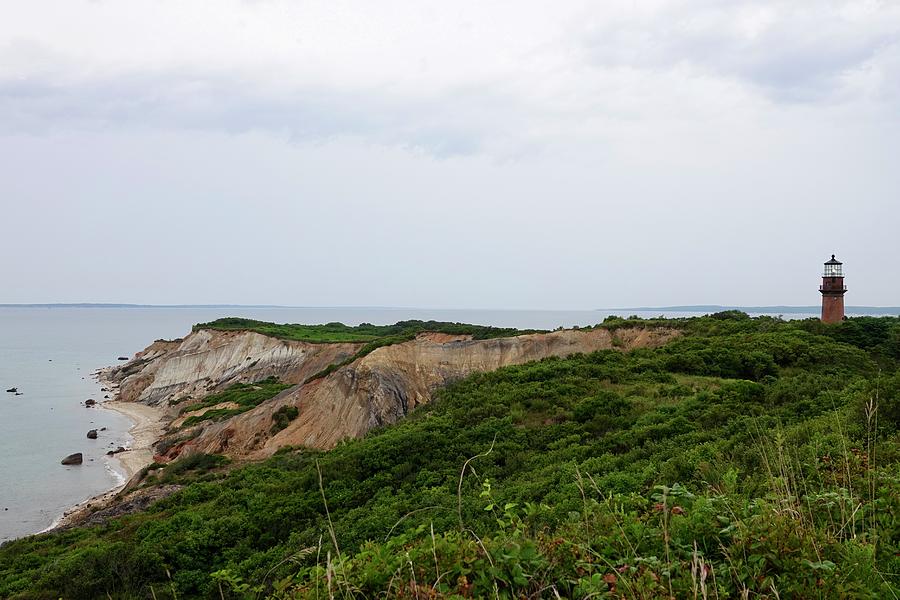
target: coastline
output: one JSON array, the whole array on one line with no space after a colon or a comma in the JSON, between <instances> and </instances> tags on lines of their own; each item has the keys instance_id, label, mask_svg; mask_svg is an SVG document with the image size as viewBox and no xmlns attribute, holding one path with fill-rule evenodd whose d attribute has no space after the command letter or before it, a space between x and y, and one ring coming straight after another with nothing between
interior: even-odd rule
<instances>
[{"instance_id":1,"label":"coastline","mask_svg":"<svg viewBox=\"0 0 900 600\"><path fill-rule=\"evenodd\" d=\"M132 402L117 401L117 386L105 377L110 368L99 370L96 375L99 383L110 389L111 399L98 403L96 407L114 411L127 417L133 424L128 431L131 441L125 446L126 450L110 456L111 469L121 478L121 482L109 490L78 503L68 509L48 527L37 533L46 533L57 529L76 525L95 511L108 506L126 487L134 475L153 462L153 444L161 437L164 427L164 410L158 407Z\"/></svg>"},{"instance_id":2,"label":"coastline","mask_svg":"<svg viewBox=\"0 0 900 600\"><path fill-rule=\"evenodd\" d=\"M120 467L119 471L124 477L126 482L142 469L153 462L153 455L152 446L161 436L164 425L162 421L164 411L157 407L131 402L124 402L113 399L101 404L101 407L118 412L131 420L133 424L128 433L132 438L131 445L126 447L126 451L113 455L113 459L119 463Z\"/></svg>"}]
</instances>

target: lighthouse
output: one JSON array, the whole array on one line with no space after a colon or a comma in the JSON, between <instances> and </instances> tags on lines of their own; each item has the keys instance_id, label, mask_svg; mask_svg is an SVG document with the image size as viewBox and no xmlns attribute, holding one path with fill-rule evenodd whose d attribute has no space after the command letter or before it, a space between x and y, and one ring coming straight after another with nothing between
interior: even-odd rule
<instances>
[{"instance_id":1,"label":"lighthouse","mask_svg":"<svg viewBox=\"0 0 900 600\"><path fill-rule=\"evenodd\" d=\"M840 323L844 318L844 295L847 291L842 270L842 263L832 255L830 260L824 263L824 269L820 291L822 295L822 305L821 320L825 323Z\"/></svg>"}]
</instances>

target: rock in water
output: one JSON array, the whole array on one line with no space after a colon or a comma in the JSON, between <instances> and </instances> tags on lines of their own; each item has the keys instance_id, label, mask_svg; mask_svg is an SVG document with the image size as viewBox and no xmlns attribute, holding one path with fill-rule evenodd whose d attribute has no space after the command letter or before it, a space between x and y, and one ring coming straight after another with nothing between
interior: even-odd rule
<instances>
[{"instance_id":1,"label":"rock in water","mask_svg":"<svg viewBox=\"0 0 900 600\"><path fill-rule=\"evenodd\" d=\"M6 392L12 393L16 393L18 391L16 387L14 387L6 390Z\"/></svg>"},{"instance_id":2,"label":"rock in water","mask_svg":"<svg viewBox=\"0 0 900 600\"><path fill-rule=\"evenodd\" d=\"M87 432L87 438L90 439L97 439L98 435L98 433L97 429L92 429Z\"/></svg>"},{"instance_id":3,"label":"rock in water","mask_svg":"<svg viewBox=\"0 0 900 600\"><path fill-rule=\"evenodd\" d=\"M82 453L74 453L64 458L61 462L62 465L79 465L83 463L83 457Z\"/></svg>"},{"instance_id":4,"label":"rock in water","mask_svg":"<svg viewBox=\"0 0 900 600\"><path fill-rule=\"evenodd\" d=\"M128 357L120 356L118 358L119 361L128 361L129 359Z\"/></svg>"},{"instance_id":5,"label":"rock in water","mask_svg":"<svg viewBox=\"0 0 900 600\"><path fill-rule=\"evenodd\" d=\"M95 405L96 403L97 402L93 399L89 399L84 402L86 407L90 407Z\"/></svg>"}]
</instances>

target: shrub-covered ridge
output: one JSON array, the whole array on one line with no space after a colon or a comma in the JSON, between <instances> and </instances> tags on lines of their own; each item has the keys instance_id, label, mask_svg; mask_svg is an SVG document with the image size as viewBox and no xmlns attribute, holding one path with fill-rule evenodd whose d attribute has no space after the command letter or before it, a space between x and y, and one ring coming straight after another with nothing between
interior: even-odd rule
<instances>
[{"instance_id":1,"label":"shrub-covered ridge","mask_svg":"<svg viewBox=\"0 0 900 600\"><path fill-rule=\"evenodd\" d=\"M393 338L407 340L422 332L435 332L456 335L471 335L475 339L486 339L511 336L537 332L537 330L524 330L446 322L411 320L401 321L391 325L375 325L364 323L357 326L349 326L342 323L333 323L312 325L300 324L279 324L235 317L226 317L211 322L194 325L194 330L206 329L224 331L251 331L277 338L315 343L358 342L371 342L384 338Z\"/></svg>"},{"instance_id":2,"label":"shrub-covered ridge","mask_svg":"<svg viewBox=\"0 0 900 600\"><path fill-rule=\"evenodd\" d=\"M323 453L289 448L263 463L209 469L214 461L167 465L158 477L187 484L183 490L142 512L96 527L33 537L0 547L0 597L27 598L225 598L435 597L796 598L895 597L900 569L900 385L897 319L851 320L837 326L726 314L672 322L688 334L664 347L623 353L611 351L547 360L476 375L451 386L404 421ZM612 320L604 325L614 329L629 320Z\"/></svg>"}]
</instances>

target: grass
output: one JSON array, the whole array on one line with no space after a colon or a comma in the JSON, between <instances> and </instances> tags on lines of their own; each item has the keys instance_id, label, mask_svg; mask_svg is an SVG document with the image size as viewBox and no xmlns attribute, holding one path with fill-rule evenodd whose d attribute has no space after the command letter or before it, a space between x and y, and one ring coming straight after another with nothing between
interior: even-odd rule
<instances>
[{"instance_id":1,"label":"grass","mask_svg":"<svg viewBox=\"0 0 900 600\"><path fill-rule=\"evenodd\" d=\"M223 468L214 456L159 476L186 487L143 512L116 519L103 526L27 538L0 547L0 597L9 598L445 598L896 598L900 593L900 375L891 342L900 322L892 318L877 326L820 329L815 323L735 316L680 321L686 335L661 348L602 352L541 361L476 375L449 386L405 420L324 453L289 447L264 462Z\"/></svg>"},{"instance_id":2,"label":"grass","mask_svg":"<svg viewBox=\"0 0 900 600\"><path fill-rule=\"evenodd\" d=\"M281 339L318 343L334 343L343 342L364 343L384 339L404 340L409 339L422 332L437 332L458 335L472 335L474 339L484 339L534 333L539 330L524 330L444 322L409 320L390 325L375 325L364 323L357 326L350 326L339 323L333 323L312 325L296 324L277 324L241 318L230 317L195 325L193 330L250 331Z\"/></svg>"},{"instance_id":3,"label":"grass","mask_svg":"<svg viewBox=\"0 0 900 600\"><path fill-rule=\"evenodd\" d=\"M229 387L224 391L209 395L199 402L185 406L180 411L180 415L204 409L224 403L233 403L239 405L235 408L226 408L210 409L199 415L192 415L184 420L181 427L186 428L208 420L219 421L247 411L272 398L292 386L288 384L281 383L277 378L272 377L255 383L238 383Z\"/></svg>"}]
</instances>

